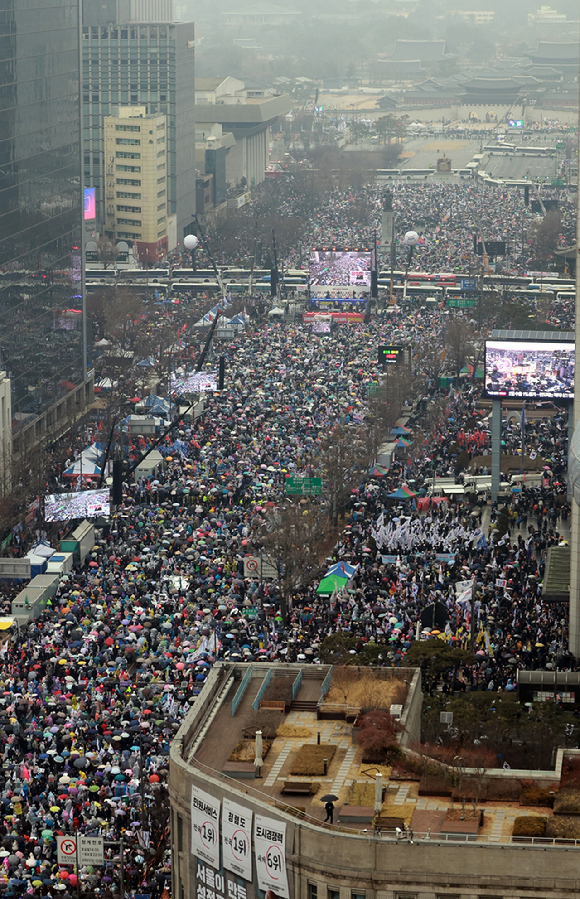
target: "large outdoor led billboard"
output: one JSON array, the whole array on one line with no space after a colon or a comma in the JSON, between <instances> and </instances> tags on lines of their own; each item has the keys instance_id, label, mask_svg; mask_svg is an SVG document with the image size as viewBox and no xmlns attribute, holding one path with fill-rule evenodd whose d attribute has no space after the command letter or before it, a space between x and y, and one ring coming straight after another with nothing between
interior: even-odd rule
<instances>
[{"instance_id":1,"label":"large outdoor led billboard","mask_svg":"<svg viewBox=\"0 0 580 899\"><path fill-rule=\"evenodd\" d=\"M195 372L179 374L173 374L170 379L170 392L180 394L211 392L217 391L218 387L218 376L217 372L210 372Z\"/></svg>"},{"instance_id":2,"label":"large outdoor led billboard","mask_svg":"<svg viewBox=\"0 0 580 899\"><path fill-rule=\"evenodd\" d=\"M487 340L485 348L485 392L488 397L535 399L572 399L574 394L575 349L574 342L549 341Z\"/></svg>"},{"instance_id":3,"label":"large outdoor led billboard","mask_svg":"<svg viewBox=\"0 0 580 899\"><path fill-rule=\"evenodd\" d=\"M93 518L110 515L110 493L109 488L72 492L45 495L44 505L46 522L57 521L66 521L78 518Z\"/></svg>"},{"instance_id":4,"label":"large outdoor led billboard","mask_svg":"<svg viewBox=\"0 0 580 899\"><path fill-rule=\"evenodd\" d=\"M371 283L372 255L371 250L363 249L346 250L342 249L312 249L310 254L309 267L309 281L311 286L346 287L365 287L370 289Z\"/></svg>"},{"instance_id":5,"label":"large outdoor led billboard","mask_svg":"<svg viewBox=\"0 0 580 899\"><path fill-rule=\"evenodd\" d=\"M96 211L95 188L84 188L84 220L88 221L96 219Z\"/></svg>"}]
</instances>

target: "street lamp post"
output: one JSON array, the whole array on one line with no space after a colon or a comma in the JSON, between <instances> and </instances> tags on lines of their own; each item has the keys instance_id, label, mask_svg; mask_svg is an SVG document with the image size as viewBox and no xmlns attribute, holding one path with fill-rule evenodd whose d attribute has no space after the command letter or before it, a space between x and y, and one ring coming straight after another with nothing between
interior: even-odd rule
<instances>
[{"instance_id":1,"label":"street lamp post","mask_svg":"<svg viewBox=\"0 0 580 899\"><path fill-rule=\"evenodd\" d=\"M412 259L414 248L417 244L419 240L419 236L417 232L413 230L406 232L404 239L404 243L408 250L405 273L403 297L406 299L407 291L408 272Z\"/></svg>"},{"instance_id":2,"label":"street lamp post","mask_svg":"<svg viewBox=\"0 0 580 899\"><path fill-rule=\"evenodd\" d=\"M193 234L189 234L184 237L184 245L187 250L191 252L191 256L192 268L195 275L196 272L196 261L195 252L199 244L199 238Z\"/></svg>"}]
</instances>

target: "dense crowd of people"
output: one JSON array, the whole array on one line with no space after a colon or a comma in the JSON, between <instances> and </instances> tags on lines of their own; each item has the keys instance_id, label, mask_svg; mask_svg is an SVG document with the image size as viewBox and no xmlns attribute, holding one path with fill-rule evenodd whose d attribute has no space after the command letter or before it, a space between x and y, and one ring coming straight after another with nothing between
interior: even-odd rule
<instances>
[{"instance_id":1,"label":"dense crowd of people","mask_svg":"<svg viewBox=\"0 0 580 899\"><path fill-rule=\"evenodd\" d=\"M122 876L126 895L169 896L170 884L166 810L169 743L217 659L320 662L326 637L339 633L355 638L355 656L374 644L381 646L380 664L401 665L415 640L440 640L467 648L476 634L475 656L464 677L462 689L513 689L517 668L573 668L577 663L566 651L566 614L562 606L541 601L546 548L562 542L569 512L566 492L567 412L552 406L544 418L505 428L506 452L541 457L538 480L512 480L504 503L489 505L485 494L459 490L445 496L433 490L434 478L445 477L464 487L472 474L488 474L490 435L480 382L472 375L443 392L429 377L401 406L390 467L363 469L346 503L346 517L332 535L331 561L352 565L353 575L327 596L317 593L318 580L296 580L286 598L275 581L244 576L244 556L258 549L274 510L287 504L286 477L324 474L324 442L338 425L358 436L369 413L368 398L382 379L376 348L393 341L412 344L416 361L443 343L448 317L440 310L393 310L371 322L336 327L323 335L304 324L256 323L221 348L226 360L226 388L208 396L205 414L168 435L159 447L165 461L155 474L124 485L123 504L101 529L84 563L63 577L45 612L1 643L0 654L1 840L0 896L68 896L80 887L104 898L117 894ZM488 215L490 226L506 214L505 201L493 191L481 196L475 188L401 186L394 194L401 211L421 205L426 224L434 230L453 204L457 233L468 234L478 215ZM75 832L106 837L105 867L58 865L56 854L57 835ZM342 209L350 200L340 193L312 227L345 238ZM460 263L460 243L451 260L433 239L419 265L443 270ZM149 445L145 437L128 447L134 457ZM3 612L10 613L10 591L3 596ZM299 508L328 502L324 494ZM379 196L369 188L378 214ZM55 466L51 488L61 480ZM512 215L523 211L517 198Z\"/></svg>"}]
</instances>

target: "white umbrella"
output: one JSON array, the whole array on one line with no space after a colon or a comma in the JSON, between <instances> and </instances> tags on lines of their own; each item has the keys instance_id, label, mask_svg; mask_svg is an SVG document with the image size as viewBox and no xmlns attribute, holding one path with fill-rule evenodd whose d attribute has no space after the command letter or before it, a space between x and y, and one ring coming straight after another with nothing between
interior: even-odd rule
<instances>
[{"instance_id":1,"label":"white umbrella","mask_svg":"<svg viewBox=\"0 0 580 899\"><path fill-rule=\"evenodd\" d=\"M382 791L383 787L382 782L382 773L377 773L375 783L374 810L378 814L380 814L382 807Z\"/></svg>"},{"instance_id":2,"label":"white umbrella","mask_svg":"<svg viewBox=\"0 0 580 899\"><path fill-rule=\"evenodd\" d=\"M262 731L258 730L256 733L255 742L255 758L254 762L255 766L258 770L258 775L263 763L262 755L263 749Z\"/></svg>"}]
</instances>

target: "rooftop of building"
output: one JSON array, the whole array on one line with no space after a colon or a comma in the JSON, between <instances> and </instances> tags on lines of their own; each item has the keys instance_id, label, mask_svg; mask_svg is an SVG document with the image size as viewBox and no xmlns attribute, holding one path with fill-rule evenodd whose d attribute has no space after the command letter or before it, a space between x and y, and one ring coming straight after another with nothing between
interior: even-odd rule
<instances>
[{"instance_id":1,"label":"rooftop of building","mask_svg":"<svg viewBox=\"0 0 580 899\"><path fill-rule=\"evenodd\" d=\"M516 817L540 818L539 826L556 817L553 828L561 827L556 797L563 769L579 751L559 749L554 770L547 771L468 768L462 759L459 769L428 760L409 747L420 743L411 738L418 728L422 696L418 669L334 668L324 665L227 663L215 665L194 707L183 724L172 747L172 760L223 786L230 794L241 793L314 826L324 826L326 796L334 796L335 828L354 835L373 831L395 839L395 828L414 832L416 839L476 841L486 844L515 843L512 832ZM377 708L392 712L400 721L399 748L380 763L366 758L368 752L358 740L362 712ZM256 779L255 757L256 731L263 733L261 777ZM526 682L527 690L555 689L557 675L551 673L553 683ZM568 844L565 831L552 838L538 838L545 845ZM377 805L377 774L381 774L381 802ZM531 783L537 799L522 796Z\"/></svg>"},{"instance_id":2,"label":"rooftop of building","mask_svg":"<svg viewBox=\"0 0 580 899\"><path fill-rule=\"evenodd\" d=\"M232 126L246 127L256 125L264 124L280 115L285 115L292 107L292 100L288 95L284 94L279 96L264 98L249 98L244 101L240 98L239 104L206 104L200 103L196 104L196 117L197 123L209 123L218 122Z\"/></svg>"},{"instance_id":3,"label":"rooftop of building","mask_svg":"<svg viewBox=\"0 0 580 899\"><path fill-rule=\"evenodd\" d=\"M283 17L292 16L299 16L300 12L292 9L268 2L268 0L258 0L258 1L242 7L233 8L222 13L222 15L229 16L251 17L260 16L279 16Z\"/></svg>"}]
</instances>

